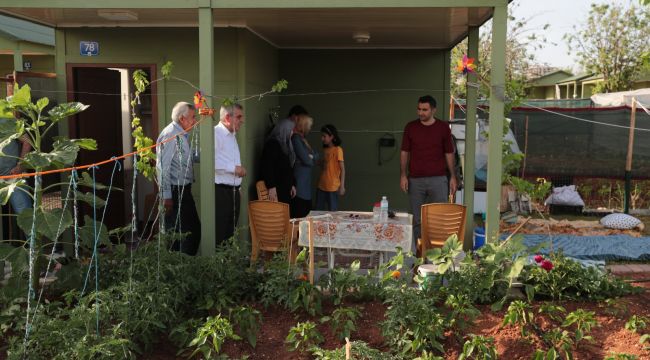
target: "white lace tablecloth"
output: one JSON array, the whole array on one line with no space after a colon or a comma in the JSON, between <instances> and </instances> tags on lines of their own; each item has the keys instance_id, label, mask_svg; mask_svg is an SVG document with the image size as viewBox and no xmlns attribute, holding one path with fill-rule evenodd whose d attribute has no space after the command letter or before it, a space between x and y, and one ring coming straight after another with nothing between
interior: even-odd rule
<instances>
[{"instance_id":1,"label":"white lace tablecloth","mask_svg":"<svg viewBox=\"0 0 650 360\"><path fill-rule=\"evenodd\" d=\"M374 221L371 212L339 212L311 211L308 215L313 217L313 232L314 246L339 249L350 249L389 252L396 252L396 247L400 247L405 251L410 251L412 240L412 215L404 213L397 213L395 217L383 223ZM300 229L299 246L309 246L308 231L308 220L304 220L299 223Z\"/></svg>"}]
</instances>

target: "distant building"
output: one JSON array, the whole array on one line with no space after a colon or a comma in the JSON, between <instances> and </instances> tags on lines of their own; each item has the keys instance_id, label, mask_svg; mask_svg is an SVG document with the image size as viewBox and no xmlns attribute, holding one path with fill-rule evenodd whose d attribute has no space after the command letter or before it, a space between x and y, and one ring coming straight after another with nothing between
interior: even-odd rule
<instances>
[{"instance_id":1,"label":"distant building","mask_svg":"<svg viewBox=\"0 0 650 360\"><path fill-rule=\"evenodd\" d=\"M591 73L586 73L575 75L563 70L557 70L531 80L527 89L527 95L529 99L549 100L570 99L588 99L594 94L593 90L598 83L603 81L603 75ZM646 88L650 88L650 74L644 74L634 82L630 90Z\"/></svg>"},{"instance_id":2,"label":"distant building","mask_svg":"<svg viewBox=\"0 0 650 360\"><path fill-rule=\"evenodd\" d=\"M572 77L572 74L564 70L555 70L533 79L530 84L527 93L529 99L556 99L560 98L557 89L556 84Z\"/></svg>"},{"instance_id":3,"label":"distant building","mask_svg":"<svg viewBox=\"0 0 650 360\"><path fill-rule=\"evenodd\" d=\"M533 79L538 78L543 76L560 70L556 67L551 66L547 64L537 64L529 66L524 74L527 79Z\"/></svg>"},{"instance_id":4,"label":"distant building","mask_svg":"<svg viewBox=\"0 0 650 360\"><path fill-rule=\"evenodd\" d=\"M5 83L13 84L14 78L14 71L25 71L50 73L54 72L55 37L53 28L8 16L0 15L0 77L6 79ZM0 82L0 97L4 98L7 94L6 88L6 84Z\"/></svg>"}]
</instances>

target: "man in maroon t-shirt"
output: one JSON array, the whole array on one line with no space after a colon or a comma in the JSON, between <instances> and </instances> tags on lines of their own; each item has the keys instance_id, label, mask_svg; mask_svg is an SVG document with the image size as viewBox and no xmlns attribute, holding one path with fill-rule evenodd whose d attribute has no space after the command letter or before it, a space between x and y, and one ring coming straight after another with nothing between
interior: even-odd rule
<instances>
[{"instance_id":1,"label":"man in maroon t-shirt","mask_svg":"<svg viewBox=\"0 0 650 360\"><path fill-rule=\"evenodd\" d=\"M454 148L450 129L448 123L434 118L436 110L436 101L430 94L419 98L418 103L418 119L408 123L405 128L402 141L400 161L400 184L402 191L408 192L414 220L414 239L419 239L421 232L420 226L421 220L421 204L436 202L442 203L447 202L448 196L456 193L458 182L455 173ZM448 182L447 175L448 170L450 177Z\"/></svg>"}]
</instances>

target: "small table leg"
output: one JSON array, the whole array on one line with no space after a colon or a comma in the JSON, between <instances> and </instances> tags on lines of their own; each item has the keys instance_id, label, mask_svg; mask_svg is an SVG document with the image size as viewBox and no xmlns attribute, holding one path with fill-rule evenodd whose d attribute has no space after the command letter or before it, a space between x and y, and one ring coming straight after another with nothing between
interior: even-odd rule
<instances>
[{"instance_id":1,"label":"small table leg","mask_svg":"<svg viewBox=\"0 0 650 360\"><path fill-rule=\"evenodd\" d=\"M329 269L331 270L334 269L335 261L335 254L332 248L328 248Z\"/></svg>"}]
</instances>

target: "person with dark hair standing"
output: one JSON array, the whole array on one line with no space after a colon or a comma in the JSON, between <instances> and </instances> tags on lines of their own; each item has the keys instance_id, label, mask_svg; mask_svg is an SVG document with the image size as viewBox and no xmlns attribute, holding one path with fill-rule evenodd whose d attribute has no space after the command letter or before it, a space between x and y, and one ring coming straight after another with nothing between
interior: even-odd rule
<instances>
[{"instance_id":1,"label":"person with dark hair standing","mask_svg":"<svg viewBox=\"0 0 650 360\"><path fill-rule=\"evenodd\" d=\"M420 237L421 213L421 206L426 203L438 202L442 203L447 202L448 196L455 194L458 184L455 174L454 148L449 124L434 117L436 110L436 101L430 94L419 98L417 107L418 119L408 123L405 128L401 147L400 166L400 186L403 191L408 193L414 220L414 236L415 242ZM449 182L447 178L447 170L450 174Z\"/></svg>"},{"instance_id":2,"label":"person with dark hair standing","mask_svg":"<svg viewBox=\"0 0 650 360\"><path fill-rule=\"evenodd\" d=\"M343 152L341 146L342 142L334 125L327 124L321 128L321 138L324 149L321 174L317 191L317 209L321 210L338 211L338 197L345 195L345 170Z\"/></svg>"},{"instance_id":3,"label":"person with dark hair standing","mask_svg":"<svg viewBox=\"0 0 650 360\"><path fill-rule=\"evenodd\" d=\"M280 120L272 130L268 136L267 141L273 138L277 139L279 138L288 131L293 131L300 115L309 115L306 109L300 105L294 105L290 110L287 116L287 118ZM291 167L293 167L296 159L296 155L290 138L281 144L280 144L284 153L288 154Z\"/></svg>"},{"instance_id":4,"label":"person with dark hair standing","mask_svg":"<svg viewBox=\"0 0 650 360\"><path fill-rule=\"evenodd\" d=\"M277 201L290 204L291 200L296 194L294 174L289 155L289 149L283 145L290 141L293 131L293 127L283 126L278 131L274 131L266 142L263 149L262 158L261 176L268 190L269 198L272 201Z\"/></svg>"},{"instance_id":5,"label":"person with dark hair standing","mask_svg":"<svg viewBox=\"0 0 650 360\"><path fill-rule=\"evenodd\" d=\"M201 238L201 225L192 194L191 187L194 180L193 173L193 164L195 160L187 132L196 124L194 105L184 102L179 102L174 107L171 114L172 122L162 130L156 142L158 145L156 149L156 167L159 187L162 193L163 203L165 210L165 228L170 231L185 233L190 232L185 238L172 244L172 250L179 251L192 256L197 253ZM175 139L161 144L171 138Z\"/></svg>"}]
</instances>

